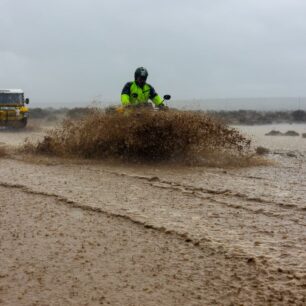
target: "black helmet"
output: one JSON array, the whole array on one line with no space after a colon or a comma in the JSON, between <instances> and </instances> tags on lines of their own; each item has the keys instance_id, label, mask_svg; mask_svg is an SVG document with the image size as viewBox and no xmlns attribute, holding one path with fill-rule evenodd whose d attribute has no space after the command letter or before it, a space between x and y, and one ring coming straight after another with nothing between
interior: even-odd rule
<instances>
[{"instance_id":1,"label":"black helmet","mask_svg":"<svg viewBox=\"0 0 306 306\"><path fill-rule=\"evenodd\" d=\"M140 77L144 79L145 80L146 80L148 76L148 72L144 67L140 67L136 69L135 74L134 73L135 80Z\"/></svg>"}]
</instances>

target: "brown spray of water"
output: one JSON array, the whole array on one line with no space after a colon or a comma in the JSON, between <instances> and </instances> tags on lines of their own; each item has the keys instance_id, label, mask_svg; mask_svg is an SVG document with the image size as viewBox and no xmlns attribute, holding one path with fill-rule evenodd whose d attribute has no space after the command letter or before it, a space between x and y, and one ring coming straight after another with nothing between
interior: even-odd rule
<instances>
[{"instance_id":1,"label":"brown spray of water","mask_svg":"<svg viewBox=\"0 0 306 306\"><path fill-rule=\"evenodd\" d=\"M120 113L107 113L102 110L94 109L86 116L79 120L66 119L59 127L52 130L45 136L43 140L36 144L27 143L24 150L33 152L59 156L87 158L118 158L128 160L147 162L148 161L182 160L191 162L203 160L213 160L216 165L222 160L235 160L239 163L249 157L250 141L237 130L229 127L223 123L202 113L186 111L162 111L156 112L145 110L136 111L128 115Z\"/></svg>"},{"instance_id":2,"label":"brown spray of water","mask_svg":"<svg viewBox=\"0 0 306 306\"><path fill-rule=\"evenodd\" d=\"M0 158L5 157L7 157L8 154L6 148L2 146L0 146Z\"/></svg>"}]
</instances>

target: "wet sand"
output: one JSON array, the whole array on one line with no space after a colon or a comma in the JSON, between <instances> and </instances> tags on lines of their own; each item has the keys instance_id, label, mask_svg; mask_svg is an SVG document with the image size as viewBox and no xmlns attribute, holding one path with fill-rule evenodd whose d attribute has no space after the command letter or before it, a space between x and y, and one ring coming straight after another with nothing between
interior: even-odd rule
<instances>
[{"instance_id":1,"label":"wet sand","mask_svg":"<svg viewBox=\"0 0 306 306\"><path fill-rule=\"evenodd\" d=\"M115 163L80 161L40 157L29 157L19 154L0 159L1 172L0 179L0 224L1 228L0 269L0 304L7 305L306 305L306 138L264 136L272 127L261 127L241 127L243 131L253 135L258 145L264 145L272 151L267 157L274 164L257 167L227 169L202 167L126 165ZM40 137L40 133L0 133L0 143L7 146L17 146L27 136ZM300 125L302 131L306 126Z\"/></svg>"}]
</instances>

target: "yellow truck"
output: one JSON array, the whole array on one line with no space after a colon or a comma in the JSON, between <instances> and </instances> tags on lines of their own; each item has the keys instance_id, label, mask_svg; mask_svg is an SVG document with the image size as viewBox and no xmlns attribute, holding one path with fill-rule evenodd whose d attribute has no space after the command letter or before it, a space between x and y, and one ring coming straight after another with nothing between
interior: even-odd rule
<instances>
[{"instance_id":1,"label":"yellow truck","mask_svg":"<svg viewBox=\"0 0 306 306\"><path fill-rule=\"evenodd\" d=\"M28 98L25 99L23 90L19 89L0 89L0 126L10 127L15 128L22 128L26 127L29 115L29 108L25 105L30 103Z\"/></svg>"}]
</instances>

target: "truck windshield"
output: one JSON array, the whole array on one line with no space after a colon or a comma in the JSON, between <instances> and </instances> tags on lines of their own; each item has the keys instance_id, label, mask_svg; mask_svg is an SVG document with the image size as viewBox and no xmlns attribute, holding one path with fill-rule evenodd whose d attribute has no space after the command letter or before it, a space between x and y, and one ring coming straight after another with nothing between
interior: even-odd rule
<instances>
[{"instance_id":1,"label":"truck windshield","mask_svg":"<svg viewBox=\"0 0 306 306\"><path fill-rule=\"evenodd\" d=\"M23 94L17 93L0 93L0 105L9 105L7 104L16 105L22 105L23 103Z\"/></svg>"}]
</instances>

